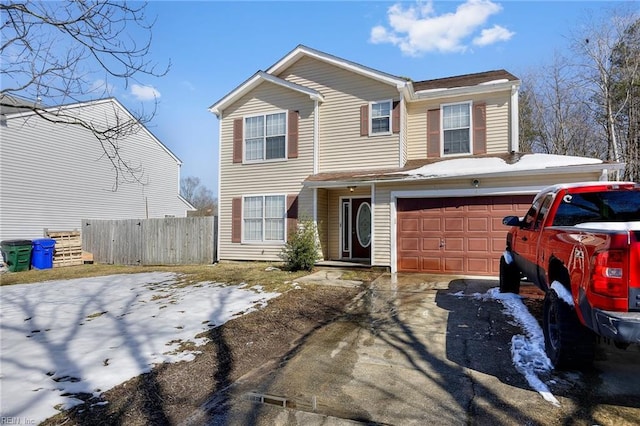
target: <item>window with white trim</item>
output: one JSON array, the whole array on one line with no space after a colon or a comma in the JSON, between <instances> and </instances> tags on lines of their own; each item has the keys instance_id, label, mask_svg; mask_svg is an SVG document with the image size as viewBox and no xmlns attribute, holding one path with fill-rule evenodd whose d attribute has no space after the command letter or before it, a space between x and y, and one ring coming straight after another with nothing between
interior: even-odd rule
<instances>
[{"instance_id":1,"label":"window with white trim","mask_svg":"<svg viewBox=\"0 0 640 426\"><path fill-rule=\"evenodd\" d=\"M466 154L471 153L471 103L461 103L457 104L442 105L443 155L462 154Z\"/></svg>"},{"instance_id":2,"label":"window with white trim","mask_svg":"<svg viewBox=\"0 0 640 426\"><path fill-rule=\"evenodd\" d=\"M391 132L391 123L392 101L388 99L388 101L375 102L370 105L371 112L370 117L370 134L386 134Z\"/></svg>"},{"instance_id":3,"label":"window with white trim","mask_svg":"<svg viewBox=\"0 0 640 426\"><path fill-rule=\"evenodd\" d=\"M246 161L260 161L286 158L286 112L248 117L245 118L244 150Z\"/></svg>"},{"instance_id":4,"label":"window with white trim","mask_svg":"<svg viewBox=\"0 0 640 426\"><path fill-rule=\"evenodd\" d=\"M284 242L285 236L286 198L284 195L267 195L263 196L250 196L244 197L243 206L243 240L249 242Z\"/></svg>"}]
</instances>

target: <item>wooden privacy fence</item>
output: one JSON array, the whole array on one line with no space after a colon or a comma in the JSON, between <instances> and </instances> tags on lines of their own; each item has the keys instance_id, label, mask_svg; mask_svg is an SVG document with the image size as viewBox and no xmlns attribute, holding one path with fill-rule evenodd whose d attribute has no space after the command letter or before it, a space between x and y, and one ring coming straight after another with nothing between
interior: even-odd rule
<instances>
[{"instance_id":1,"label":"wooden privacy fence","mask_svg":"<svg viewBox=\"0 0 640 426\"><path fill-rule=\"evenodd\" d=\"M84 251L92 253L94 261L98 263L130 265L167 265L190 264L211 264L217 259L216 250L217 216L197 217L130 220L104 220L82 219L82 246Z\"/></svg>"}]
</instances>

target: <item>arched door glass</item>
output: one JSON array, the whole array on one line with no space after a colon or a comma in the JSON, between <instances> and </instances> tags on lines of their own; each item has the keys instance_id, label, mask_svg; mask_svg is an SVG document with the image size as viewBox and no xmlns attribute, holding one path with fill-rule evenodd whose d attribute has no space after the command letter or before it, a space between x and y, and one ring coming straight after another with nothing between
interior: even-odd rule
<instances>
[{"instance_id":1,"label":"arched door glass","mask_svg":"<svg viewBox=\"0 0 640 426\"><path fill-rule=\"evenodd\" d=\"M356 226L357 236L358 240L361 246L366 248L370 245L371 239L371 209L369 203L365 202L359 206L356 219L357 227Z\"/></svg>"}]
</instances>

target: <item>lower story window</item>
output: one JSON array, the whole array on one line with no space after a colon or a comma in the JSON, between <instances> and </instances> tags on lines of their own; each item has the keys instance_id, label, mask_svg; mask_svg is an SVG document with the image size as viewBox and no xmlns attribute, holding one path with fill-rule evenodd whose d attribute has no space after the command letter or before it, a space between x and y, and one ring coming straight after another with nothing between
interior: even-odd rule
<instances>
[{"instance_id":1,"label":"lower story window","mask_svg":"<svg viewBox=\"0 0 640 426\"><path fill-rule=\"evenodd\" d=\"M284 195L274 195L270 196L250 196L244 198L243 209L243 237L245 241L260 242L284 242L285 236L285 226L286 204Z\"/></svg>"}]
</instances>

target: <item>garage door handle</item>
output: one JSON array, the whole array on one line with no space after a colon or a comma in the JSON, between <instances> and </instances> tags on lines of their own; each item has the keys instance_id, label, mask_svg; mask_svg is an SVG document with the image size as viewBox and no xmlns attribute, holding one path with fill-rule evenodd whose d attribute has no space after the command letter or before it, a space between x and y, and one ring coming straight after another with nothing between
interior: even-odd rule
<instances>
[{"instance_id":1,"label":"garage door handle","mask_svg":"<svg viewBox=\"0 0 640 426\"><path fill-rule=\"evenodd\" d=\"M445 240L441 238L440 240L440 244L439 246L440 248L444 248L445 246Z\"/></svg>"},{"instance_id":2,"label":"garage door handle","mask_svg":"<svg viewBox=\"0 0 640 426\"><path fill-rule=\"evenodd\" d=\"M528 241L528 239L525 235L525 237L522 237L522 241Z\"/></svg>"}]
</instances>

